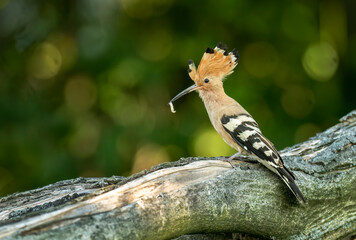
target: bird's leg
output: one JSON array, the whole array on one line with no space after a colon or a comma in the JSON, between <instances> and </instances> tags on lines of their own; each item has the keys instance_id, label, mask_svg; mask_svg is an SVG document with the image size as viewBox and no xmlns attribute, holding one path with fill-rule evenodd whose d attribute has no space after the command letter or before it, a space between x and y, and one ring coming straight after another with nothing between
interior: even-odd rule
<instances>
[{"instance_id":1,"label":"bird's leg","mask_svg":"<svg viewBox=\"0 0 356 240\"><path fill-rule=\"evenodd\" d=\"M235 168L236 168L234 164L233 165L232 160L236 157L241 155L241 151L238 151L238 152L231 156L227 159L223 160L229 162L232 167Z\"/></svg>"}]
</instances>

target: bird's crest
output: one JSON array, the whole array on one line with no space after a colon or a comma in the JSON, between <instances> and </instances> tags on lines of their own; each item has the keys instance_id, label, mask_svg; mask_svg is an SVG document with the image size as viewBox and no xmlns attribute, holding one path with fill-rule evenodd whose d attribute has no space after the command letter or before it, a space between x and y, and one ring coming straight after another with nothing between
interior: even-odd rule
<instances>
[{"instance_id":1,"label":"bird's crest","mask_svg":"<svg viewBox=\"0 0 356 240\"><path fill-rule=\"evenodd\" d=\"M239 57L237 51L233 50L230 52L227 51L227 47L220 42L214 49L208 47L205 52L203 56L197 70L194 63L191 59L188 63L189 67L188 72L191 79L195 81L199 78L203 78L207 76L214 76L222 79L227 76L231 74L238 63Z\"/></svg>"}]
</instances>

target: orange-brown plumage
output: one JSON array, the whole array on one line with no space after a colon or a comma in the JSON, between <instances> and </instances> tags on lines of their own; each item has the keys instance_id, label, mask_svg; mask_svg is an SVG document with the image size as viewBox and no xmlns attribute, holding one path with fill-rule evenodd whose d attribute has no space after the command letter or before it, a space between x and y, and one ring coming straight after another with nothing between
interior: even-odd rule
<instances>
[{"instance_id":1,"label":"orange-brown plumage","mask_svg":"<svg viewBox=\"0 0 356 240\"><path fill-rule=\"evenodd\" d=\"M237 102L226 94L223 87L223 79L227 76L232 73L237 64L238 57L236 51L228 52L220 43L215 49L207 48L197 69L192 59L188 61L189 67L188 72L190 77L195 83L194 85L181 92L169 102L172 112L175 112L172 104L175 100L188 93L194 91L198 91L203 101L211 122L215 129L219 133L226 143L239 152L227 159L233 167L232 159L240 153L247 153L252 155L260 162L269 169L280 176L298 199L305 203L305 198L294 182L295 178L293 174L285 167L282 159L278 152L270 141L263 135L256 122L248 112Z\"/></svg>"},{"instance_id":2,"label":"orange-brown plumage","mask_svg":"<svg viewBox=\"0 0 356 240\"><path fill-rule=\"evenodd\" d=\"M197 70L195 69L195 65L191 60L189 66L190 72L189 74L192 80L199 86L203 86L204 80L207 78L213 78L217 80L223 80L227 76L231 74L238 63L237 64L238 57L236 51L228 52L221 48L221 43L214 49L208 48L204 54L200 62Z\"/></svg>"}]
</instances>

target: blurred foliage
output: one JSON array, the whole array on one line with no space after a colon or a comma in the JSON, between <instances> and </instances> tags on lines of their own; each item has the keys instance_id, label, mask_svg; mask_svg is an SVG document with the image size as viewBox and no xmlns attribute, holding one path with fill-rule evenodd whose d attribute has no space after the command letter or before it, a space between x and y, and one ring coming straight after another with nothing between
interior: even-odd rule
<instances>
[{"instance_id":1,"label":"blurred foliage","mask_svg":"<svg viewBox=\"0 0 356 240\"><path fill-rule=\"evenodd\" d=\"M186 72L188 59L194 59L197 64L207 46L213 47L220 41L238 49L241 55L238 67L225 83L226 92L241 103L257 120L265 135L273 141L278 149L293 145L336 123L339 118L355 108L356 46L356 32L355 1L330 0L326 1L261 1L239 0L216 1L158 0L80 0L74 1L52 0L0 0L0 196L16 191L37 187L60 180L82 176L128 175L164 161L172 161L187 156L219 156L235 153L221 139L211 126L203 105L197 94L190 94L176 102L176 114L171 113L167 104L174 95L192 84Z\"/></svg>"}]
</instances>

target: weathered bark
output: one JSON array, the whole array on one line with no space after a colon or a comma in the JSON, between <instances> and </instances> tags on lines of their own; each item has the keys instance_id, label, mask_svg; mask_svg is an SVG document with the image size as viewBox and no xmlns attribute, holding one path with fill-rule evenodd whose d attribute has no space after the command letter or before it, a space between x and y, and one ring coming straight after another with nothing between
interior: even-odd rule
<instances>
[{"instance_id":1,"label":"weathered bark","mask_svg":"<svg viewBox=\"0 0 356 240\"><path fill-rule=\"evenodd\" d=\"M305 142L281 151L285 163L294 173L297 179L296 183L307 199L307 204L300 205L281 180L274 174L259 164L246 158L236 162L237 169L232 169L229 163L217 160L221 158L188 158L172 163L158 165L147 172L142 172L128 178L119 177L88 179L82 178L59 182L42 188L21 193L16 193L0 199L0 238L19 239L169 239L188 234L201 233L229 233L240 232L268 238L289 239L338 239L356 235L356 110L341 119L340 123ZM178 239L199 239L191 236ZM212 234L210 236L226 236Z\"/></svg>"}]
</instances>

